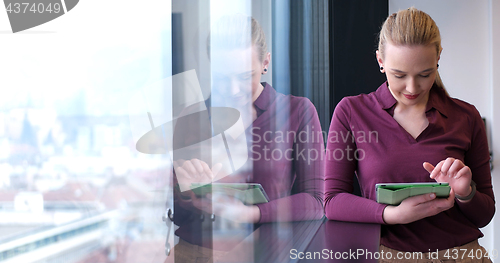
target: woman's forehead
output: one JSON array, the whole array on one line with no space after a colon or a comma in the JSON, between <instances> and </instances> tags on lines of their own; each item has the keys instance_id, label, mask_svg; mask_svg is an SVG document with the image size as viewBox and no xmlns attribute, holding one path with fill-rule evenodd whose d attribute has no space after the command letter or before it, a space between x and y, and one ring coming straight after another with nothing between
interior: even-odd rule
<instances>
[{"instance_id":1,"label":"woman's forehead","mask_svg":"<svg viewBox=\"0 0 500 263\"><path fill-rule=\"evenodd\" d=\"M244 49L220 50L212 50L213 52L211 57L211 61L212 71L217 72L223 72L227 73L232 72L236 73L238 72L243 73L241 72L251 71L257 59L257 55L254 49L250 48Z\"/></svg>"},{"instance_id":2,"label":"woman's forehead","mask_svg":"<svg viewBox=\"0 0 500 263\"><path fill-rule=\"evenodd\" d=\"M419 52L423 54L431 53L435 56L437 56L437 53L436 46L431 44L427 45L419 44L395 44L389 41L387 41L384 45L383 52L384 58L387 53L392 53L405 52L405 53L414 51L415 52Z\"/></svg>"},{"instance_id":3,"label":"woman's forehead","mask_svg":"<svg viewBox=\"0 0 500 263\"><path fill-rule=\"evenodd\" d=\"M384 62L394 66L406 68L414 66L418 66L427 67L436 63L437 55L436 50L433 46L419 45L394 45L390 44L386 45L384 55Z\"/></svg>"}]
</instances>

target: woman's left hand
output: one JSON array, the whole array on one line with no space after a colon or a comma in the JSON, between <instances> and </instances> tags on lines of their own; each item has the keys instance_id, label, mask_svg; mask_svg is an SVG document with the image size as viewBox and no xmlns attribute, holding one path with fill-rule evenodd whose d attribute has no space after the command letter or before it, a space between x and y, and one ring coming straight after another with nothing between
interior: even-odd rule
<instances>
[{"instance_id":1,"label":"woman's left hand","mask_svg":"<svg viewBox=\"0 0 500 263\"><path fill-rule=\"evenodd\" d=\"M470 168L464 164L461 160L450 157L438 163L435 167L431 164L427 162L423 162L423 166L430 174L430 178L434 179L438 182L448 182L451 188L454 190L455 194L464 197L469 195L472 192L471 183L472 174Z\"/></svg>"},{"instance_id":2,"label":"woman's left hand","mask_svg":"<svg viewBox=\"0 0 500 263\"><path fill-rule=\"evenodd\" d=\"M194 206L203 211L207 213L211 214L213 213L217 218L217 216L241 223L257 223L260 219L260 209L255 205L246 205L240 200L231 196L220 194L214 194L210 195L209 193L205 198L200 198L194 197L192 200ZM212 208L211 211L207 205L208 199L212 199Z\"/></svg>"}]
</instances>

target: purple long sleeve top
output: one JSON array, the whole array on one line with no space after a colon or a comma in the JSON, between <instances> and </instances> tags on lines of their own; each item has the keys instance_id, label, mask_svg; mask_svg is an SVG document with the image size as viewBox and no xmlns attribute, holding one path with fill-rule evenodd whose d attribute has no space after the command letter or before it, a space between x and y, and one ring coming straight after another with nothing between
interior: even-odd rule
<instances>
[{"instance_id":1,"label":"purple long sleeve top","mask_svg":"<svg viewBox=\"0 0 500 263\"><path fill-rule=\"evenodd\" d=\"M271 202L258 204L261 214L260 223L279 221L294 221L318 219L323 216L323 201L324 177L323 166L324 141L317 112L313 104L307 98L277 93L269 84L265 83L265 87L262 93L254 103L257 109L257 118L248 132L252 139L251 160L253 160L253 174L251 182L261 183L269 197Z\"/></svg>"},{"instance_id":2,"label":"purple long sleeve top","mask_svg":"<svg viewBox=\"0 0 500 263\"><path fill-rule=\"evenodd\" d=\"M257 110L257 118L245 131L248 142L249 158L245 167L253 167L247 170L236 171L237 176L228 176L218 182L235 182L233 178L238 178L236 182L261 183L270 200L268 203L257 204L261 213L260 223L283 221L295 221L319 219L324 215L323 203L324 185L324 165L322 157L324 153L324 142L317 112L313 104L306 98L283 94L279 93L267 83L263 83L264 87L263 91L254 103ZM200 218L192 215L197 210L192 208L189 201L176 203L175 210L175 221L180 227L175 233L190 243L201 245L196 239L196 232L201 224L194 222Z\"/></svg>"},{"instance_id":3,"label":"purple long sleeve top","mask_svg":"<svg viewBox=\"0 0 500 263\"><path fill-rule=\"evenodd\" d=\"M327 217L332 220L375 223L382 224L381 244L400 251L418 251L425 252L462 245L483 236L479 229L489 223L495 212L494 200L489 163L489 152L484 123L475 107L463 101L451 98L445 94L444 90L433 85L426 108L426 115L429 121L428 127L415 139L393 118L396 101L390 92L386 82L373 93L344 98L337 106L332 119L327 143L325 167L325 212ZM375 183L433 182L428 173L422 166L423 162L429 162L434 165L450 156L459 159L472 170L472 179L477 185L477 192L471 201L467 203L456 201L452 208L436 215L407 224L393 225L384 225L383 212L386 205L377 203ZM351 194L354 174L358 179L363 197Z\"/></svg>"}]
</instances>

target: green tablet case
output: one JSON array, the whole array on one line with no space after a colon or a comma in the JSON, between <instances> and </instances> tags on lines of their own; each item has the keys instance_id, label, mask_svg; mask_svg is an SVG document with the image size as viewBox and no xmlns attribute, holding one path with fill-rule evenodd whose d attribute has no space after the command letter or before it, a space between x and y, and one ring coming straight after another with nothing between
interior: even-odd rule
<instances>
[{"instance_id":1,"label":"green tablet case","mask_svg":"<svg viewBox=\"0 0 500 263\"><path fill-rule=\"evenodd\" d=\"M219 193L234 197L240 200L245 204L250 205L269 202L269 198L260 184L250 183L214 183L205 185L197 184L191 184L192 190L197 196L203 196L209 193Z\"/></svg>"},{"instance_id":2,"label":"green tablet case","mask_svg":"<svg viewBox=\"0 0 500 263\"><path fill-rule=\"evenodd\" d=\"M386 184L376 184L377 202L380 203L392 205L398 205L405 199L409 197L423 194L432 193L436 193L437 198L445 198L449 196L450 186L446 183L390 183Z\"/></svg>"}]
</instances>

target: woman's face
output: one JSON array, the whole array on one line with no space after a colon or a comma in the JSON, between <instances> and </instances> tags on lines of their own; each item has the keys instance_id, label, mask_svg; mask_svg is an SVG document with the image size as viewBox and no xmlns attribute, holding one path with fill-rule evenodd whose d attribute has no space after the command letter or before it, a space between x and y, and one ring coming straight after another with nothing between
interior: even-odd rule
<instances>
[{"instance_id":1,"label":"woman's face","mask_svg":"<svg viewBox=\"0 0 500 263\"><path fill-rule=\"evenodd\" d=\"M429 92L436 78L437 66L439 59L435 46L431 45L426 46L422 45L408 46L394 45L390 43L386 43L384 56L383 59L377 50L377 59L387 77L390 91L400 106L414 106L416 105L425 106L429 96Z\"/></svg>"},{"instance_id":2,"label":"woman's face","mask_svg":"<svg viewBox=\"0 0 500 263\"><path fill-rule=\"evenodd\" d=\"M214 98L215 100L222 99L225 105L237 108L248 107L255 101L262 91L263 88L260 82L261 76L264 72L264 68L268 68L270 54L261 62L255 48L250 47L246 49L241 49L218 51L212 52L212 71L214 96L220 98Z\"/></svg>"}]
</instances>

